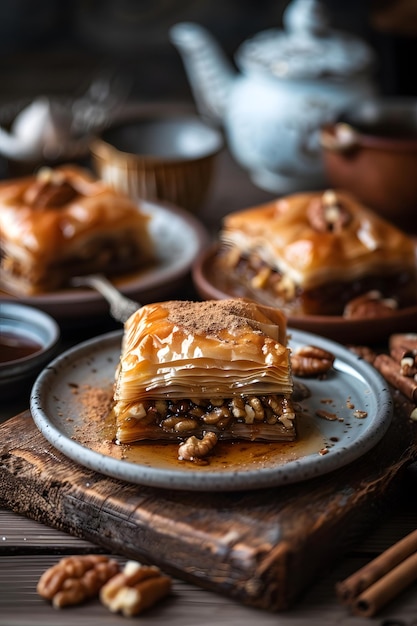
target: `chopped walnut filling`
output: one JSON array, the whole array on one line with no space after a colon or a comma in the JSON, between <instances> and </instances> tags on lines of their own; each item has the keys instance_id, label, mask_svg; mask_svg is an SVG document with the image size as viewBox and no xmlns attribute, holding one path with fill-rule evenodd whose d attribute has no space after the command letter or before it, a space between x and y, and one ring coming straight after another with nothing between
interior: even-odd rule
<instances>
[{"instance_id":1,"label":"chopped walnut filling","mask_svg":"<svg viewBox=\"0 0 417 626\"><path fill-rule=\"evenodd\" d=\"M132 259L138 258L142 261L143 267L148 267L148 261L145 256L141 259L141 252L138 248L133 235L127 229L119 243L109 237L99 236L71 254L43 267L30 262L25 258L18 258L8 255L7 249L3 250L4 255L0 272L1 277L5 283L8 275L13 278L10 286L19 285L21 292L27 292L29 288L35 288L35 292L48 291L67 285L74 276L81 276L86 274L100 272L102 267L108 267L107 275L111 276L132 269Z\"/></svg>"},{"instance_id":2,"label":"chopped walnut filling","mask_svg":"<svg viewBox=\"0 0 417 626\"><path fill-rule=\"evenodd\" d=\"M269 292L272 298L278 297L285 303L292 303L297 297L301 291L293 280L287 275L283 274L276 269L270 267L262 260L258 254L254 252L246 257L241 255L237 249L232 248L225 253L223 259L229 268L233 269L235 275L251 288L265 293Z\"/></svg>"},{"instance_id":3,"label":"chopped walnut filling","mask_svg":"<svg viewBox=\"0 0 417 626\"><path fill-rule=\"evenodd\" d=\"M390 315L397 310L409 305L415 301L415 289L411 285L411 275L404 272L390 276L373 274L350 282L336 281L311 289L306 289L296 284L292 278L274 268L270 268L255 252L245 256L234 248L221 250L219 270L227 269L226 288L237 294L241 293L241 286L251 298L255 294L257 300L266 304L280 307L286 314L337 315L352 318L380 317L384 315ZM393 295L387 297L382 292ZM236 283L240 286L235 290Z\"/></svg>"},{"instance_id":4,"label":"chopped walnut filling","mask_svg":"<svg viewBox=\"0 0 417 626\"><path fill-rule=\"evenodd\" d=\"M124 418L119 418L120 427L118 440L123 443L130 441L150 438L169 439L180 439L193 435L199 435L211 431L216 432L223 439L228 432L239 432L244 435L243 426L260 432L263 425L269 427L278 426L290 433L294 431L295 412L291 400L283 396L272 394L259 396L236 396L231 398L191 399L176 400L172 399L147 400L146 402L129 404L124 406ZM123 431L123 437L119 436Z\"/></svg>"}]
</instances>

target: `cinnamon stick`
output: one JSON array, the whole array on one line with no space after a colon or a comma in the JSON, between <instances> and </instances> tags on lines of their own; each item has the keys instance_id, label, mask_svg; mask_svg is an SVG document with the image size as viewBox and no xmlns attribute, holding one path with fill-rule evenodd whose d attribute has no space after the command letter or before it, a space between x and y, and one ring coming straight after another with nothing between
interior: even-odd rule
<instances>
[{"instance_id":1,"label":"cinnamon stick","mask_svg":"<svg viewBox=\"0 0 417 626\"><path fill-rule=\"evenodd\" d=\"M417 371L417 334L409 333L407 334L395 334L390 337L389 342L390 356L400 364L400 373L405 376L416 379Z\"/></svg>"},{"instance_id":2,"label":"cinnamon stick","mask_svg":"<svg viewBox=\"0 0 417 626\"><path fill-rule=\"evenodd\" d=\"M350 605L354 611L361 611L364 616L366 611L377 611L382 605L386 598L391 599L415 579L417 579L417 529L389 548L369 563L336 585L336 592L339 599L342 603Z\"/></svg>"},{"instance_id":3,"label":"cinnamon stick","mask_svg":"<svg viewBox=\"0 0 417 626\"><path fill-rule=\"evenodd\" d=\"M393 334L389 337L389 349L392 357L394 354L399 354L411 351L417 351L417 333L399 333Z\"/></svg>"},{"instance_id":4,"label":"cinnamon stick","mask_svg":"<svg viewBox=\"0 0 417 626\"><path fill-rule=\"evenodd\" d=\"M375 359L373 365L391 385L397 389L410 400L415 403L417 403L417 381L412 377L408 377L401 374L399 364L391 357L385 354L379 354Z\"/></svg>"},{"instance_id":5,"label":"cinnamon stick","mask_svg":"<svg viewBox=\"0 0 417 626\"><path fill-rule=\"evenodd\" d=\"M353 613L364 617L372 617L401 592L417 579L417 552L406 559L358 596L352 606Z\"/></svg>"}]
</instances>

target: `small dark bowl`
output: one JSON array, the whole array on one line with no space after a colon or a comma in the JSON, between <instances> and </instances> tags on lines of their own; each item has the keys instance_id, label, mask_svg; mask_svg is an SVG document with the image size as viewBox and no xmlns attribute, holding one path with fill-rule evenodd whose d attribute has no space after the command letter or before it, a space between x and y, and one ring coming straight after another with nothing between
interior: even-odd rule
<instances>
[{"instance_id":1,"label":"small dark bowl","mask_svg":"<svg viewBox=\"0 0 417 626\"><path fill-rule=\"evenodd\" d=\"M347 113L341 115L337 122L325 125L321 130L321 141L325 170L328 181L332 187L345 189L383 217L405 230L417 231L417 100L388 98L369 101Z\"/></svg>"},{"instance_id":2,"label":"small dark bowl","mask_svg":"<svg viewBox=\"0 0 417 626\"><path fill-rule=\"evenodd\" d=\"M2 302L0 306L0 335L1 339L0 348L0 394L2 398L9 399L16 397L31 385L39 373L56 353L60 338L60 330L56 321L46 313L35 308L18 303Z\"/></svg>"}]
</instances>

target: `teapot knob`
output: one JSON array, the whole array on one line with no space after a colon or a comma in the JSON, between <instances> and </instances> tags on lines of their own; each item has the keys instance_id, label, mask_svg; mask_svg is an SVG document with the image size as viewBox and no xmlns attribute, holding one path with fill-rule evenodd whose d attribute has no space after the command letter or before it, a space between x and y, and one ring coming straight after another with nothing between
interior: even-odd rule
<instances>
[{"instance_id":1,"label":"teapot knob","mask_svg":"<svg viewBox=\"0 0 417 626\"><path fill-rule=\"evenodd\" d=\"M293 0L286 9L283 15L283 24L288 33L295 35L300 35L323 36L329 31L329 17L325 8L320 0Z\"/></svg>"}]
</instances>

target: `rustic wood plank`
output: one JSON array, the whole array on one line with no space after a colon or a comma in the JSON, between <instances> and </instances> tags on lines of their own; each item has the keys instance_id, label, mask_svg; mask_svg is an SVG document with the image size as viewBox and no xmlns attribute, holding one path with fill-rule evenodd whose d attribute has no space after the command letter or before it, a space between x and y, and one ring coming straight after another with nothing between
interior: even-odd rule
<instances>
[{"instance_id":1,"label":"rustic wood plank","mask_svg":"<svg viewBox=\"0 0 417 626\"><path fill-rule=\"evenodd\" d=\"M334 576L318 581L303 603L288 614L277 615L264 612L248 607L243 607L230 599L203 590L177 579L173 580L173 591L171 595L132 622L127 622L125 617L110 613L96 598L83 604L58 611L36 593L36 583L43 572L57 562L57 557L46 555L41 557L27 556L2 559L0 571L0 604L1 608L0 623L9 626L94 626L98 624L105 626L127 626L131 624L154 624L159 626L167 623L171 626L214 626L229 626L233 625L248 626L255 624L262 626L303 626L307 623L329 626L341 621L347 614L346 607L339 604L333 591L336 574L343 576L347 570L337 569ZM403 605L417 606L409 597L404 596ZM355 626L368 626L369 620L355 621ZM322 607L326 607L325 614Z\"/></svg>"},{"instance_id":2,"label":"rustic wood plank","mask_svg":"<svg viewBox=\"0 0 417 626\"><path fill-rule=\"evenodd\" d=\"M355 626L369 626L369 618L351 617L347 608L339 603L333 590L336 580L343 578L348 571L345 565L338 566L327 576L321 577L305 595L302 603L297 603L292 610L278 615L242 606L230 599L203 590L177 579L173 580L173 593L131 623L124 617L110 613L96 598L83 604L58 611L36 594L36 583L43 572L57 562L57 557L52 555L43 556L25 556L2 559L0 571L0 604L1 608L0 623L9 626L98 626L127 626L131 624L145 624L160 626L169 622L169 626L237 626L254 626L305 626L309 624L328 626L336 624L351 624ZM380 614L377 624L390 619L396 623L412 624L417 611L417 597L412 587ZM357 568L365 563L359 559L350 564Z\"/></svg>"},{"instance_id":3,"label":"rustic wood plank","mask_svg":"<svg viewBox=\"0 0 417 626\"><path fill-rule=\"evenodd\" d=\"M358 461L329 475L287 487L232 493L211 493L179 492L125 484L76 465L50 446L33 424L29 411L19 415L0 426L1 454L0 474L1 484L0 503L11 510L94 543L114 553L155 563L168 572L186 581L231 597L243 604L275 611L288 608L322 571L348 550L375 522L396 493L398 482L408 464L417 457L417 425L409 420L410 406L395 392L395 417L387 434L374 450Z\"/></svg>"},{"instance_id":4,"label":"rustic wood plank","mask_svg":"<svg viewBox=\"0 0 417 626\"><path fill-rule=\"evenodd\" d=\"M354 620L355 626L369 626L369 618L350 617L349 610L337 601L334 589L336 581L343 579L363 565L415 527L417 501L409 499L409 492L413 493L414 486L411 481L402 481L400 506L392 509L379 526L329 571L321 575L290 611L276 615L241 606L237 603L220 595L208 592L177 579L173 580L173 594L158 607L152 609L141 617L141 622L159 625L169 620L170 626L194 625L205 626L238 624L242 626L252 626L255 622L259 626L295 626L316 623L322 626ZM0 513L0 528L7 533L7 544L11 544L12 551L7 552L3 541L0 545L0 623L10 626L74 626L95 626L99 623L113 626L126 623L125 618L111 614L96 600L62 611L57 611L35 593L36 584L42 572L56 563L63 554L67 554L68 543L73 542L73 554L83 551L83 544L91 545L91 553L100 548L7 510L3 509ZM417 613L417 595L413 586L386 607L378 617L378 623L388 619L409 624ZM20 550L19 529L27 540L25 550ZM39 548L49 542L50 552L39 554ZM125 558L117 557L122 565ZM20 551L15 554L13 546Z\"/></svg>"}]
</instances>

